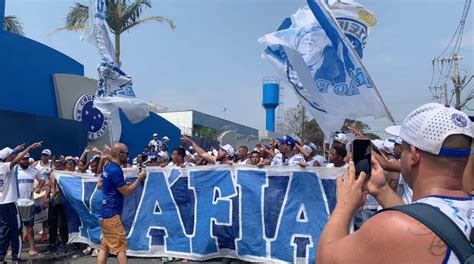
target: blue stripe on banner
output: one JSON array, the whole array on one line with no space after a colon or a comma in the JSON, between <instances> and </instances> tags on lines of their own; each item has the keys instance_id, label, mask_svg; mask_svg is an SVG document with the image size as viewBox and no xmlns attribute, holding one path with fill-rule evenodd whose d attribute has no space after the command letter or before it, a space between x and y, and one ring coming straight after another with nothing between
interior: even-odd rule
<instances>
[{"instance_id":1,"label":"blue stripe on banner","mask_svg":"<svg viewBox=\"0 0 474 264\"><path fill-rule=\"evenodd\" d=\"M340 175L332 171L309 168L305 169L272 167L261 169L248 166L211 166L207 167L179 169L149 169L145 184L133 196L125 198L122 220L126 227L129 249L127 255L151 257L167 256L199 260L221 257L231 257L249 261L264 262L278 261L295 262L303 259L307 262L314 262L320 234L329 217L327 208L333 208L335 201L335 180L329 175ZM70 235L70 243L77 242L99 245L101 232L98 217L98 212L103 198L101 190L95 189L96 178L85 179L67 173L57 174L58 182L65 195Z\"/></svg>"}]
</instances>

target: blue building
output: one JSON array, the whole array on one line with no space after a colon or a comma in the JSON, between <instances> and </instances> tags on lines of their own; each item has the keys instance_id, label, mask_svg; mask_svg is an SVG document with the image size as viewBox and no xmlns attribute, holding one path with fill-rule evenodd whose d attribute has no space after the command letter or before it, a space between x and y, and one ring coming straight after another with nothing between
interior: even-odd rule
<instances>
[{"instance_id":1,"label":"blue building","mask_svg":"<svg viewBox=\"0 0 474 264\"><path fill-rule=\"evenodd\" d=\"M2 93L0 97L0 119L2 123L0 130L0 148L21 143L30 143L40 140L44 140L44 147L49 148L55 153L78 156L86 145L95 145L99 147L110 143L108 128L91 125L90 120L83 120L76 114L79 108L83 107L95 93L98 81L84 77L84 66L75 60L52 48L23 36L3 31L3 23L5 4L5 0L0 0L0 65L0 81ZM141 151L154 132L171 139L169 146L171 150L178 145L181 132L178 128L163 118L151 112L148 118L137 124L132 124L121 114L122 134L120 141L128 144L130 153L135 154Z\"/></svg>"}]
</instances>

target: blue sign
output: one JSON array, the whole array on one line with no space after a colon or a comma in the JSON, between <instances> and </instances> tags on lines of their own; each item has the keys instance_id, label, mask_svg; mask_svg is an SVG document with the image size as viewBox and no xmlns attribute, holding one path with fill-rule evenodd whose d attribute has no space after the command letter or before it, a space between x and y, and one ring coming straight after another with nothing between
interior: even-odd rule
<instances>
[{"instance_id":1,"label":"blue sign","mask_svg":"<svg viewBox=\"0 0 474 264\"><path fill-rule=\"evenodd\" d=\"M148 170L148 175L144 185L139 187L132 196L125 198L122 218L127 234L129 249L126 253L131 256L167 256L198 260L203 260L219 257L227 257L260 262L276 261L293 262L299 261L314 263L319 236L335 203L335 175L341 175L342 171L338 169L329 170L271 167L260 169L248 166L207 166L184 169L158 169ZM97 178L63 172L55 174L68 202L67 210L70 235L69 242L80 242L98 246L100 242L101 232L98 220L98 213L102 200L102 192L96 188ZM135 170L125 170L127 181L134 181Z\"/></svg>"}]
</instances>

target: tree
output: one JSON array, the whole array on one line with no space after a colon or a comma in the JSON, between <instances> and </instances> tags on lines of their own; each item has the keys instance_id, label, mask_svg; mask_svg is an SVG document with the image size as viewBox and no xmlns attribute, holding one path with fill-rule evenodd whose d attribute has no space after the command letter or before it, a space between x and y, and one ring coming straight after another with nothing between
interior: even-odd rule
<instances>
[{"instance_id":1,"label":"tree","mask_svg":"<svg viewBox=\"0 0 474 264\"><path fill-rule=\"evenodd\" d=\"M21 35L23 35L23 26L22 24L16 16L5 16L4 19L3 30L9 32Z\"/></svg>"},{"instance_id":2,"label":"tree","mask_svg":"<svg viewBox=\"0 0 474 264\"><path fill-rule=\"evenodd\" d=\"M149 22L166 22L174 32L176 27L173 20L160 16L154 16L145 18L141 18L142 10L145 8L151 8L151 0L134 0L130 2L130 0L106 0L106 20L111 32L115 37L115 59L118 66L121 66L120 56L121 54L121 34L139 25ZM85 26L86 22L88 19L89 11L88 6L80 3L75 3L75 6L72 7L69 12L66 19L66 26L57 30L77 31L82 30Z\"/></svg>"},{"instance_id":3,"label":"tree","mask_svg":"<svg viewBox=\"0 0 474 264\"><path fill-rule=\"evenodd\" d=\"M284 121L282 125L280 133L290 135L295 135L305 142L312 142L318 145L322 145L324 141L324 134L317 122L314 118L309 120L308 115L300 104L296 108L294 107L287 109L284 113ZM376 134L363 132L366 130L370 130L370 126L359 120L346 119L344 126L340 129L347 133L352 133L348 127L352 127L356 131L360 132L370 139L381 139Z\"/></svg>"},{"instance_id":4,"label":"tree","mask_svg":"<svg viewBox=\"0 0 474 264\"><path fill-rule=\"evenodd\" d=\"M305 142L312 142L318 145L322 145L324 139L324 135L322 131L317 123L315 119L308 120L308 115L305 111L304 107L299 105L295 108L291 108L287 109L284 113L284 121L282 125L280 133L285 134L291 135L295 135Z\"/></svg>"}]
</instances>

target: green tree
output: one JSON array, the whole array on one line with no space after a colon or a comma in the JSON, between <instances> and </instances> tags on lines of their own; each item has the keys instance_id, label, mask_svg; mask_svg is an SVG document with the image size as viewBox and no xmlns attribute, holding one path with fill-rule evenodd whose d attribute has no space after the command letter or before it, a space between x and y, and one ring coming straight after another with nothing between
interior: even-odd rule
<instances>
[{"instance_id":1,"label":"green tree","mask_svg":"<svg viewBox=\"0 0 474 264\"><path fill-rule=\"evenodd\" d=\"M139 25L149 22L166 22L174 32L176 27L173 20L160 16L154 16L145 18L141 18L142 12L144 8L151 8L152 5L150 0L106 0L106 20L111 32L115 37L115 59L119 67L121 66L120 56L121 54L121 34ZM80 3L76 3L70 10L66 18L66 26L60 29L58 30L78 31L83 29L88 18L89 12L88 6Z\"/></svg>"},{"instance_id":2,"label":"green tree","mask_svg":"<svg viewBox=\"0 0 474 264\"><path fill-rule=\"evenodd\" d=\"M5 16L4 19L3 30L8 32L15 33L21 35L23 35L23 26L22 24L16 16Z\"/></svg>"}]
</instances>

